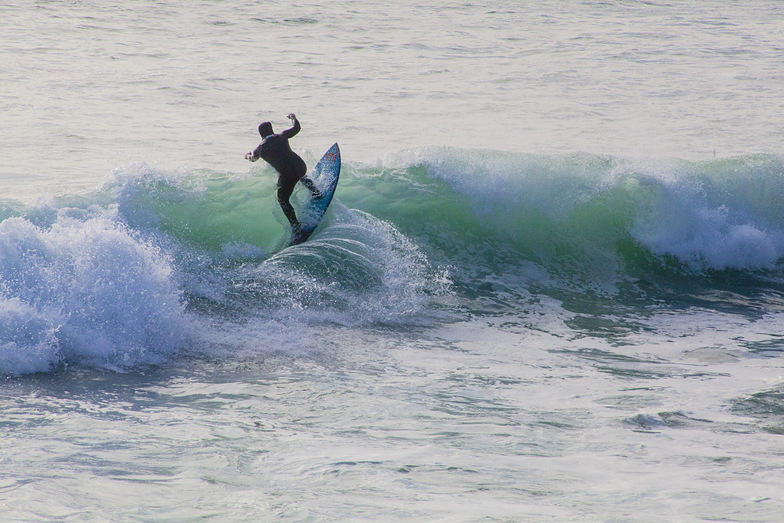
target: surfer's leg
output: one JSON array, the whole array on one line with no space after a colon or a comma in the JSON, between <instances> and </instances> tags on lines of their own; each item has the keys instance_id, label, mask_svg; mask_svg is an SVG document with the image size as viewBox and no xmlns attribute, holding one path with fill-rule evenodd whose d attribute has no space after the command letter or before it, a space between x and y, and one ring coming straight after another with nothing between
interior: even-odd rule
<instances>
[{"instance_id":1,"label":"surfer's leg","mask_svg":"<svg viewBox=\"0 0 784 523\"><path fill-rule=\"evenodd\" d=\"M290 223L295 232L300 229L300 225L293 208L289 201L294 189L294 184L288 183L283 183L279 180L277 195L278 202L284 214Z\"/></svg>"},{"instance_id":2,"label":"surfer's leg","mask_svg":"<svg viewBox=\"0 0 784 523\"><path fill-rule=\"evenodd\" d=\"M313 195L314 198L319 199L322 197L322 193L315 185L312 180L307 177L308 176L303 176L299 181L309 189Z\"/></svg>"}]
</instances>

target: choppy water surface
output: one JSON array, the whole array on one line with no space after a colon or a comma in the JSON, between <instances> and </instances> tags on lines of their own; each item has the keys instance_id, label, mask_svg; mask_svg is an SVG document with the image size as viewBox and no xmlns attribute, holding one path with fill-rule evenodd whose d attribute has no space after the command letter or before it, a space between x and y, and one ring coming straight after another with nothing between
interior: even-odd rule
<instances>
[{"instance_id":1,"label":"choppy water surface","mask_svg":"<svg viewBox=\"0 0 784 523\"><path fill-rule=\"evenodd\" d=\"M432 4L225 2L194 5L182 3L13 2L0 8L3 201L0 205L0 516L7 521L371 520L528 521L778 521L784 509L781 439L784 428L782 361L784 158L781 151L782 5L760 2L495 2ZM291 110L302 119L303 130L291 143L311 164L336 140L346 158L335 202L313 240L284 251L286 223L275 201L271 169L243 163L242 154L256 145L255 126L267 118L280 128Z\"/></svg>"}]
</instances>

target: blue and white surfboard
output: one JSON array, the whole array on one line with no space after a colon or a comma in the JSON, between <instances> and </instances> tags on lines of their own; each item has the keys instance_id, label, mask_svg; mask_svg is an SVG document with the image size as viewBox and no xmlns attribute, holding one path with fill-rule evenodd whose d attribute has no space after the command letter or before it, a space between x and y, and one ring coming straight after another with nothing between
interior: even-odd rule
<instances>
[{"instance_id":1,"label":"blue and white surfboard","mask_svg":"<svg viewBox=\"0 0 784 523\"><path fill-rule=\"evenodd\" d=\"M296 245L307 240L319 225L333 197L339 178L341 166L340 150L336 142L323 156L318 162L309 177L321 193L321 198L313 198L312 193L297 211L297 216L301 225L301 232L294 236L290 245Z\"/></svg>"}]
</instances>

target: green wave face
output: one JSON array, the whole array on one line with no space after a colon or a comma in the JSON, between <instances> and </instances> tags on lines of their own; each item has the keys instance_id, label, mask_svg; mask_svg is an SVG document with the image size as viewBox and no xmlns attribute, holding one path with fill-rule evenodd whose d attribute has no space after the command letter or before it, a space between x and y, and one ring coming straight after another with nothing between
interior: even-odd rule
<instances>
[{"instance_id":1,"label":"green wave face","mask_svg":"<svg viewBox=\"0 0 784 523\"><path fill-rule=\"evenodd\" d=\"M579 153L554 156L433 148L404 152L373 166L345 163L335 201L315 239L342 231L354 242L373 243L372 233L353 230L351 222L361 210L368 219L381 221L423 251L432 265L449 268L457 283L470 287L492 275L530 274L534 286L565 286L603 291L631 279L659 280L710 276L733 270L749 274L777 274L784 247L784 164L779 156L756 156L700 162L606 157ZM118 175L102 189L102 198L115 205L130 228L158 232L215 256L266 258L284 247L288 228L274 198L274 174L264 167L243 175L211 172L165 173L143 167Z\"/></svg>"}]
</instances>

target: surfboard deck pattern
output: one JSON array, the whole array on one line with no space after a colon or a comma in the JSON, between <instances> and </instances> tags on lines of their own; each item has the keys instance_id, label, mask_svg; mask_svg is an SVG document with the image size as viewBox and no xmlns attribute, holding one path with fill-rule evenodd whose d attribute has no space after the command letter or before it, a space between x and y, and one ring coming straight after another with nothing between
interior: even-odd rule
<instances>
[{"instance_id":1,"label":"surfboard deck pattern","mask_svg":"<svg viewBox=\"0 0 784 523\"><path fill-rule=\"evenodd\" d=\"M321 198L313 198L311 193L297 212L301 227L300 233L294 236L290 245L296 245L305 241L309 238L318 226L332 200L339 178L341 163L340 151L337 143L334 143L317 163L309 177L321 192Z\"/></svg>"}]
</instances>

